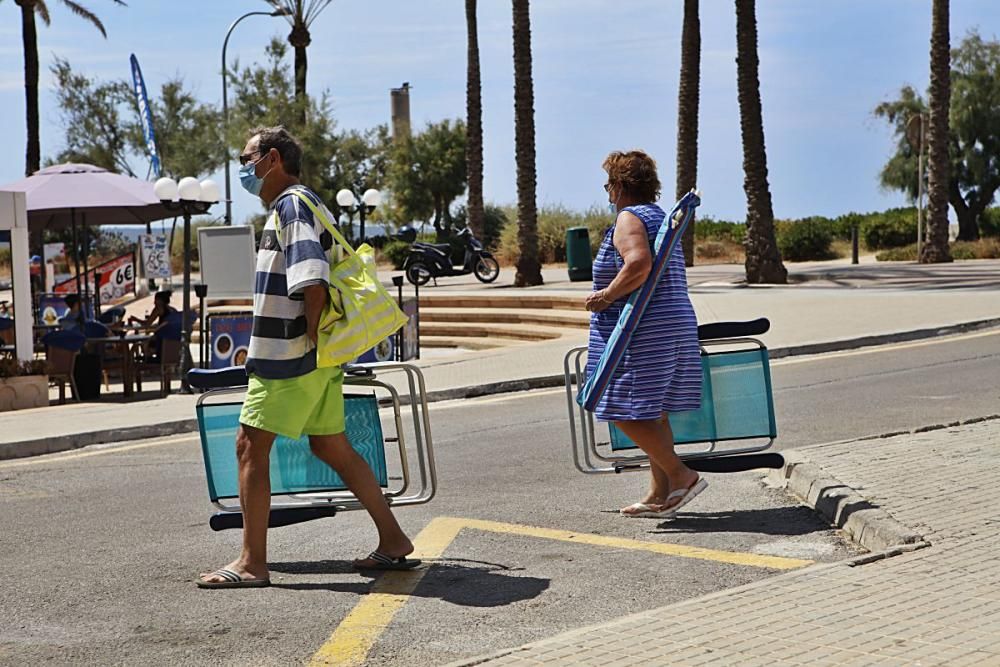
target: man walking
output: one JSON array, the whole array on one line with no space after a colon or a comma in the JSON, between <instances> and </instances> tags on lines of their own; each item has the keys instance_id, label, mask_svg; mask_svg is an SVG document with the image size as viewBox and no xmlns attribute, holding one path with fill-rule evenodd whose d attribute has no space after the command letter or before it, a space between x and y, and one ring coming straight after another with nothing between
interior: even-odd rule
<instances>
[{"instance_id":1,"label":"man walking","mask_svg":"<svg viewBox=\"0 0 1000 667\"><path fill-rule=\"evenodd\" d=\"M244 520L243 547L239 558L223 568L200 576L196 584L203 588L263 587L270 584L266 557L267 531L270 507L269 453L278 434L294 438L308 434L312 453L336 470L373 519L379 534L378 546L367 558L353 562L357 569L411 569L421 562L407 557L414 547L397 523L368 464L352 448L345 435L344 401L342 392L343 372L338 368L317 368L316 355L318 322L327 302L330 255L337 250L329 233L300 197L306 197L325 214L329 214L317 195L299 183L302 149L296 140L281 126L254 129L239 160L241 185L269 206L269 216L263 231L257 258L253 328L246 367L249 381L236 442L239 471L240 502Z\"/></svg>"}]
</instances>

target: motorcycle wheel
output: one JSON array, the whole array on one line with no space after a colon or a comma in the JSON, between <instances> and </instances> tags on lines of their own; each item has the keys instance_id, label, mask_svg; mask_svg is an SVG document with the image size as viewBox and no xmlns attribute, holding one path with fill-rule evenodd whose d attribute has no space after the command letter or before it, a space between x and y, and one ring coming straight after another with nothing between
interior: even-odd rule
<instances>
[{"instance_id":1,"label":"motorcycle wheel","mask_svg":"<svg viewBox=\"0 0 1000 667\"><path fill-rule=\"evenodd\" d=\"M498 262L491 256L481 256L477 262L475 268L475 274L478 280L484 283L490 283L494 281L499 277L500 269Z\"/></svg>"},{"instance_id":2,"label":"motorcycle wheel","mask_svg":"<svg viewBox=\"0 0 1000 667\"><path fill-rule=\"evenodd\" d=\"M423 286L429 281L432 276L430 271L426 265L422 262L413 262L406 268L406 276L408 281L412 284L418 286Z\"/></svg>"}]
</instances>

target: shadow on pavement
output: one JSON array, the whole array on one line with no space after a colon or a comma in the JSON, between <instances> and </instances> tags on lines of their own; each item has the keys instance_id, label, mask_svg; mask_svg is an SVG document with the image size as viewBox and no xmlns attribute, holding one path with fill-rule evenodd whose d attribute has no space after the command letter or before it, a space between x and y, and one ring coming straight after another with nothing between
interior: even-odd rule
<instances>
[{"instance_id":1,"label":"shadow on pavement","mask_svg":"<svg viewBox=\"0 0 1000 667\"><path fill-rule=\"evenodd\" d=\"M516 570L503 565L474 561L424 560L428 568L413 593L401 589L406 587L405 580L400 582L401 588L400 593L425 598L437 598L455 605L473 607L497 607L535 598L549 588L550 580L536 577L508 576L502 573ZM357 573L348 561L329 561L269 563L271 571L292 574L332 574ZM297 583L272 583L272 587L291 590L343 592L364 595L372 592L373 580L359 582ZM393 586L380 588L379 593L394 594ZM479 566L457 565L456 562L472 563ZM358 573L370 578L371 573Z\"/></svg>"},{"instance_id":2,"label":"shadow on pavement","mask_svg":"<svg viewBox=\"0 0 1000 667\"><path fill-rule=\"evenodd\" d=\"M829 530L829 526L819 519L812 509L803 506L699 513L680 512L674 520L660 523L651 534L701 533L726 533L739 532L785 536L798 536Z\"/></svg>"}]
</instances>

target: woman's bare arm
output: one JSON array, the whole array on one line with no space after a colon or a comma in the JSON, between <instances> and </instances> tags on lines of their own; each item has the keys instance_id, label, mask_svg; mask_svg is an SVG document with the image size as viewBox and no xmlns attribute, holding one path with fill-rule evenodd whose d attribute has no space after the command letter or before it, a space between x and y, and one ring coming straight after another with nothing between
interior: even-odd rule
<instances>
[{"instance_id":1,"label":"woman's bare arm","mask_svg":"<svg viewBox=\"0 0 1000 667\"><path fill-rule=\"evenodd\" d=\"M630 294L642 285L650 273L652 266L652 258L647 231L643 222L631 212L623 211L619 215L613 237L613 243L623 260L623 266L617 275L605 289L592 293L587 299L587 310L598 312L605 309L615 301Z\"/></svg>"}]
</instances>

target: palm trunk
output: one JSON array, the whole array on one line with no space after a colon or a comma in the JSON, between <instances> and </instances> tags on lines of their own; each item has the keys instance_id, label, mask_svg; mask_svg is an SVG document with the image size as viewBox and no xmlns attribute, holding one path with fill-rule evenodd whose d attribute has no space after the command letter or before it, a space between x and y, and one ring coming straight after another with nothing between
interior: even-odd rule
<instances>
[{"instance_id":1,"label":"palm trunk","mask_svg":"<svg viewBox=\"0 0 1000 667\"><path fill-rule=\"evenodd\" d=\"M932 30L930 56L930 81L928 155L928 210L926 243L922 245L919 261L923 263L936 263L952 261L948 245L948 201L950 157L948 148L949 132L950 85L950 55L949 0L933 0L932 13Z\"/></svg>"},{"instance_id":2,"label":"palm trunk","mask_svg":"<svg viewBox=\"0 0 1000 667\"><path fill-rule=\"evenodd\" d=\"M518 287L540 285L542 281L537 232L535 142L533 107L532 60L531 49L529 0L513 0L513 45L515 96L515 136L517 169L519 254L515 283Z\"/></svg>"},{"instance_id":3,"label":"palm trunk","mask_svg":"<svg viewBox=\"0 0 1000 667\"><path fill-rule=\"evenodd\" d=\"M30 176L40 169L39 109L38 98L39 65L37 47L37 33L35 21L35 5L34 0L18 0L21 10L23 49L24 53L25 99L27 134L25 175Z\"/></svg>"},{"instance_id":4,"label":"palm trunk","mask_svg":"<svg viewBox=\"0 0 1000 667\"><path fill-rule=\"evenodd\" d=\"M306 124L307 105L306 81L307 73L307 48L311 42L311 36L307 26L302 23L295 23L288 39L294 50L295 94L296 101L299 105L299 121L302 126Z\"/></svg>"},{"instance_id":5,"label":"palm trunk","mask_svg":"<svg viewBox=\"0 0 1000 667\"><path fill-rule=\"evenodd\" d=\"M467 68L467 132L466 153L468 188L467 219L470 227L477 238L481 240L485 238L483 186L483 146L481 84L477 21L477 0L466 0L466 10L468 41Z\"/></svg>"},{"instance_id":6,"label":"palm trunk","mask_svg":"<svg viewBox=\"0 0 1000 667\"><path fill-rule=\"evenodd\" d=\"M700 82L700 35L699 0L685 0L681 45L681 63L678 100L677 171L675 192L677 201L697 186L698 126L699 92ZM686 266L694 266L695 221L693 218L682 238L682 244Z\"/></svg>"},{"instance_id":7,"label":"palm trunk","mask_svg":"<svg viewBox=\"0 0 1000 667\"><path fill-rule=\"evenodd\" d=\"M772 202L767 179L767 169L758 75L757 32L755 14L755 0L736 0L737 36L737 75L745 176L744 187L747 198L746 264L746 278L748 283L783 284L787 282L787 272L782 262L775 235Z\"/></svg>"}]
</instances>

